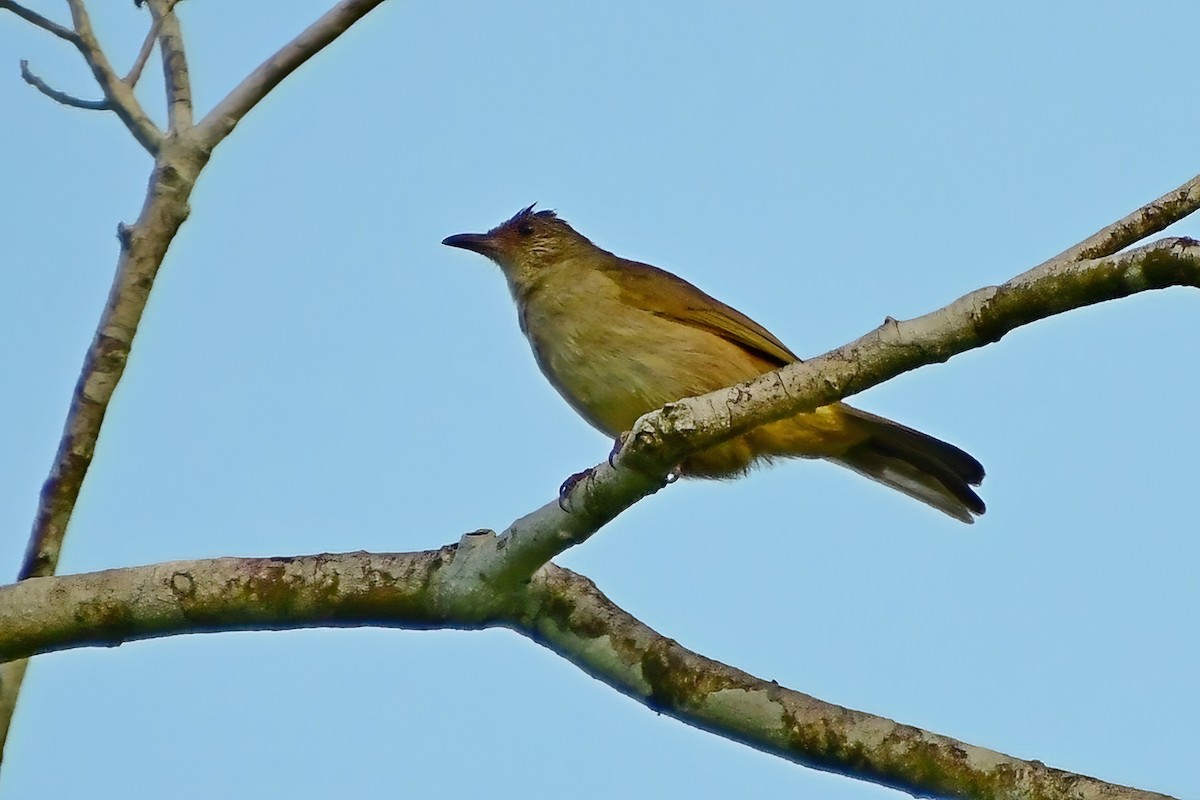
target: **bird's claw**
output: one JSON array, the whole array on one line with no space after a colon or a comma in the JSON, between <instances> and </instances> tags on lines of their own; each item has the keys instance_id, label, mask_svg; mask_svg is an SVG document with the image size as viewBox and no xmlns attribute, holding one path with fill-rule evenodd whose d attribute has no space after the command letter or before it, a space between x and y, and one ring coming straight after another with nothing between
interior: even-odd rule
<instances>
[{"instance_id":1,"label":"bird's claw","mask_svg":"<svg viewBox=\"0 0 1200 800\"><path fill-rule=\"evenodd\" d=\"M568 476L559 487L558 500L559 507L565 512L569 511L567 503L570 494L579 483L594 476L595 470L594 466ZM612 451L609 456L608 462L611 467L617 467L614 462L629 434L622 434L617 437ZM682 465L676 465L663 477L663 485L669 485L675 482L682 476Z\"/></svg>"},{"instance_id":2,"label":"bird's claw","mask_svg":"<svg viewBox=\"0 0 1200 800\"><path fill-rule=\"evenodd\" d=\"M570 476L560 485L559 489L558 502L559 506L564 512L568 511L566 503L568 497L571 491L582 481L590 477L594 473L594 468L589 468L582 471L575 473Z\"/></svg>"},{"instance_id":3,"label":"bird's claw","mask_svg":"<svg viewBox=\"0 0 1200 800\"><path fill-rule=\"evenodd\" d=\"M614 443L607 460L610 467L616 469L616 460L629 437L629 432L624 432L617 435L614 440Z\"/></svg>"}]
</instances>

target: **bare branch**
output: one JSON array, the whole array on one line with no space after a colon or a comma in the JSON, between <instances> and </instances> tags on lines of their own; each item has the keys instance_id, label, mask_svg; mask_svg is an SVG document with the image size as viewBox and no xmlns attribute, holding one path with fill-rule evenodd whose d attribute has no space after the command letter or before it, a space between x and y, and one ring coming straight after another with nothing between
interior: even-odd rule
<instances>
[{"instance_id":1,"label":"bare branch","mask_svg":"<svg viewBox=\"0 0 1200 800\"><path fill-rule=\"evenodd\" d=\"M216 139L211 128L207 142L191 137L169 141L170 152L163 152L164 136L142 109L132 90L141 68L131 69L129 84L117 77L95 37L84 0L68 0L75 30L64 36L80 50L104 92L105 98L140 143L156 157L155 172L138 222L121 233L122 250L110 295L76 385L53 467L42 488L31 536L19 575L20 579L54 574L66 531L90 464L110 399L121 377L153 282L172 239L189 213L188 197L215 144L230 132L242 115L284 77L381 2L343 2L251 76L240 86L245 107L234 118L212 117L227 123ZM175 131L191 122L191 99L179 25L173 13L174 0L156 0L161 10L158 35L163 57ZM14 664L0 665L0 743L6 737L24 669ZM28 12L20 15L40 25L41 17Z\"/></svg>"},{"instance_id":2,"label":"bare branch","mask_svg":"<svg viewBox=\"0 0 1200 800\"><path fill-rule=\"evenodd\" d=\"M20 60L20 67L21 77L27 83L49 98L64 105L89 110L110 110L111 106L107 99L93 100L82 99L50 87L46 82L29 69L27 60Z\"/></svg>"},{"instance_id":3,"label":"bare branch","mask_svg":"<svg viewBox=\"0 0 1200 800\"><path fill-rule=\"evenodd\" d=\"M18 579L54 574L68 523L87 472L111 396L121 378L152 284L171 240L189 213L188 200L194 182L207 160L208 149L180 143L170 155L160 156L140 218L133 227L123 228L122 250L110 295L76 386L52 471L43 486L27 552ZM72 36L103 86L110 101L119 96L133 97L131 87L116 79L94 36L83 0L68 0L77 31ZM377 4L348 3L337 6L303 35L304 47L313 47L310 56ZM161 27L169 27L174 0L156 0ZM151 125L153 132L153 151L158 150L163 134ZM313 43L322 36L326 39L319 47ZM277 84L286 72L273 79Z\"/></svg>"},{"instance_id":4,"label":"bare branch","mask_svg":"<svg viewBox=\"0 0 1200 800\"><path fill-rule=\"evenodd\" d=\"M0 0L0 10L7 10L36 26L60 38L73 44L78 44L78 37L75 32L50 20L43 16L11 0Z\"/></svg>"},{"instance_id":5,"label":"bare branch","mask_svg":"<svg viewBox=\"0 0 1200 800\"><path fill-rule=\"evenodd\" d=\"M160 21L158 17L152 15L151 24L140 50L129 72L122 80L126 84L132 89L136 87L138 81L155 45L160 27Z\"/></svg>"},{"instance_id":6,"label":"bare branch","mask_svg":"<svg viewBox=\"0 0 1200 800\"><path fill-rule=\"evenodd\" d=\"M807 766L898 789L914 795L980 799L1059 798L1078 800L1164 800L1167 796L1111 784L976 746L881 717L831 704L697 654L645 625L612 602L587 578L550 564L532 579L527 606L533 613L520 621L516 629L568 659L586 672L654 710L694 726Z\"/></svg>"},{"instance_id":7,"label":"bare branch","mask_svg":"<svg viewBox=\"0 0 1200 800\"><path fill-rule=\"evenodd\" d=\"M225 97L197 126L197 132L205 146L211 149L223 140L255 105L261 101L273 88L305 62L336 39L362 17L381 4L384 0L343 0L264 62Z\"/></svg>"},{"instance_id":8,"label":"bare branch","mask_svg":"<svg viewBox=\"0 0 1200 800\"><path fill-rule=\"evenodd\" d=\"M364 624L363 615L378 619L388 626L418 628L448 622L429 586L438 569L455 553L453 547L430 551L389 555L354 554L252 559L223 558L176 562L83 574L31 579L0 588L0 660L78 646L108 646L196 629L200 620L212 621L214 628L283 629L310 626L320 617L319 627ZM105 620L97 617L95 599L101 596L111 598L116 615ZM268 588L282 590L269 596L259 594ZM83 610L90 601L93 612Z\"/></svg>"},{"instance_id":9,"label":"bare branch","mask_svg":"<svg viewBox=\"0 0 1200 800\"><path fill-rule=\"evenodd\" d=\"M465 536L458 546L405 554L328 554L287 558L198 560L31 580L0 588L0 659L87 645L109 646L132 640L186 633L373 625L409 629L510 627L561 654L583 670L652 709L714 733L808 766L920 794L962 798L1108 800L1162 800L1165 796L1122 787L1026 761L869 714L826 703L704 657L655 632L611 602L588 579L550 564L514 592L499 592L477 577L471 584L458 579L471 571L455 565L494 536L484 533Z\"/></svg>"},{"instance_id":10,"label":"bare branch","mask_svg":"<svg viewBox=\"0 0 1200 800\"><path fill-rule=\"evenodd\" d=\"M1099 258L1113 254L1164 229L1200 208L1200 175L1108 226L1060 254L1042 266L1068 261Z\"/></svg>"},{"instance_id":11,"label":"bare branch","mask_svg":"<svg viewBox=\"0 0 1200 800\"><path fill-rule=\"evenodd\" d=\"M74 390L63 433L51 472L43 486L27 552L18 579L53 574L64 538L83 480L89 468L108 404L121 377L153 283L171 241L189 214L188 198L205 160L201 153L178 146L165 156L160 156L140 216L134 225L123 228L120 256L108 299Z\"/></svg>"},{"instance_id":12,"label":"bare branch","mask_svg":"<svg viewBox=\"0 0 1200 800\"><path fill-rule=\"evenodd\" d=\"M634 426L629 445L621 454L617 465L656 465L677 463L681 454L706 447L760 425L832 402L924 365L943 362L957 354L995 342L1018 327L1071 310L1149 290L1178 286L1200 287L1200 242L1187 238L1168 238L1113 256L1092 260L1039 266L999 286L977 290L936 311L906 322L888 318L878 329L825 355L790 365L733 388L670 404L661 411L645 415Z\"/></svg>"},{"instance_id":13,"label":"bare branch","mask_svg":"<svg viewBox=\"0 0 1200 800\"><path fill-rule=\"evenodd\" d=\"M159 155L139 221L132 227L121 226L121 253L110 294L74 390L60 443L49 476L44 481L25 557L20 568L19 580L50 575L56 570L67 528L89 467L106 411L123 371L155 277L173 237L189 214L188 198L205 160L203 154L177 145L170 153ZM24 660L0 664L0 748L6 740L26 667Z\"/></svg>"},{"instance_id":14,"label":"bare branch","mask_svg":"<svg viewBox=\"0 0 1200 800\"><path fill-rule=\"evenodd\" d=\"M193 127L193 103L190 76L180 24L174 8L178 0L149 0L148 4L155 24L159 30L158 38L163 67L168 113L168 128L175 133Z\"/></svg>"},{"instance_id":15,"label":"bare branch","mask_svg":"<svg viewBox=\"0 0 1200 800\"><path fill-rule=\"evenodd\" d=\"M117 76L99 44L91 25L90 18L83 0L68 0L71 11L76 37L73 42L83 56L113 110L143 147L152 154L157 154L163 138L163 134L143 110L132 89Z\"/></svg>"}]
</instances>

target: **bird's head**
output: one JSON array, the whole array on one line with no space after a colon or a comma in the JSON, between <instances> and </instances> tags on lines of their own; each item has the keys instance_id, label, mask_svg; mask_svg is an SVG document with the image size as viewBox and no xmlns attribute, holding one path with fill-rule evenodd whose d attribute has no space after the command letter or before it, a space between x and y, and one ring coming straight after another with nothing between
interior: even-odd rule
<instances>
[{"instance_id":1,"label":"bird's head","mask_svg":"<svg viewBox=\"0 0 1200 800\"><path fill-rule=\"evenodd\" d=\"M444 245L470 250L485 256L498 264L513 287L526 286L535 281L540 273L595 246L550 210L535 211L532 205L520 211L509 220L482 234L467 233L450 236L443 240Z\"/></svg>"}]
</instances>

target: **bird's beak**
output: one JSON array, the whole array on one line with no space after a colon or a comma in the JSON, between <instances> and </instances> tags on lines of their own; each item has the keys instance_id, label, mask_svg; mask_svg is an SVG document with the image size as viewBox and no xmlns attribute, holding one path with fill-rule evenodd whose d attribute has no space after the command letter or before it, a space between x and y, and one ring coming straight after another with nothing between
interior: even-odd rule
<instances>
[{"instance_id":1,"label":"bird's beak","mask_svg":"<svg viewBox=\"0 0 1200 800\"><path fill-rule=\"evenodd\" d=\"M486 234L465 233L449 236L442 241L443 245L469 250L485 256L491 256L495 251L495 242Z\"/></svg>"}]
</instances>

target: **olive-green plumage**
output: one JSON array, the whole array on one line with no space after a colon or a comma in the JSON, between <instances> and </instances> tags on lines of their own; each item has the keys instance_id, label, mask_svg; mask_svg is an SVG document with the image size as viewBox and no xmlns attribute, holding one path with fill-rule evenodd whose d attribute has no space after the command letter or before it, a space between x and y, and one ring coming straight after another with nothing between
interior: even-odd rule
<instances>
[{"instance_id":1,"label":"olive-green plumage","mask_svg":"<svg viewBox=\"0 0 1200 800\"><path fill-rule=\"evenodd\" d=\"M485 234L461 234L444 239L444 244L478 252L500 265L518 309L519 321L543 373L566 400L592 425L611 436L628 431L639 416L673 401L740 383L799 359L765 328L677 276L652 266L623 259L594 245L552 212L529 208ZM971 486L980 484L985 473L978 461L953 445L839 402L760 427L689 457L679 466L684 476L723 478L743 474L755 461L781 457L825 458L892 487L967 523L986 508Z\"/></svg>"}]
</instances>

